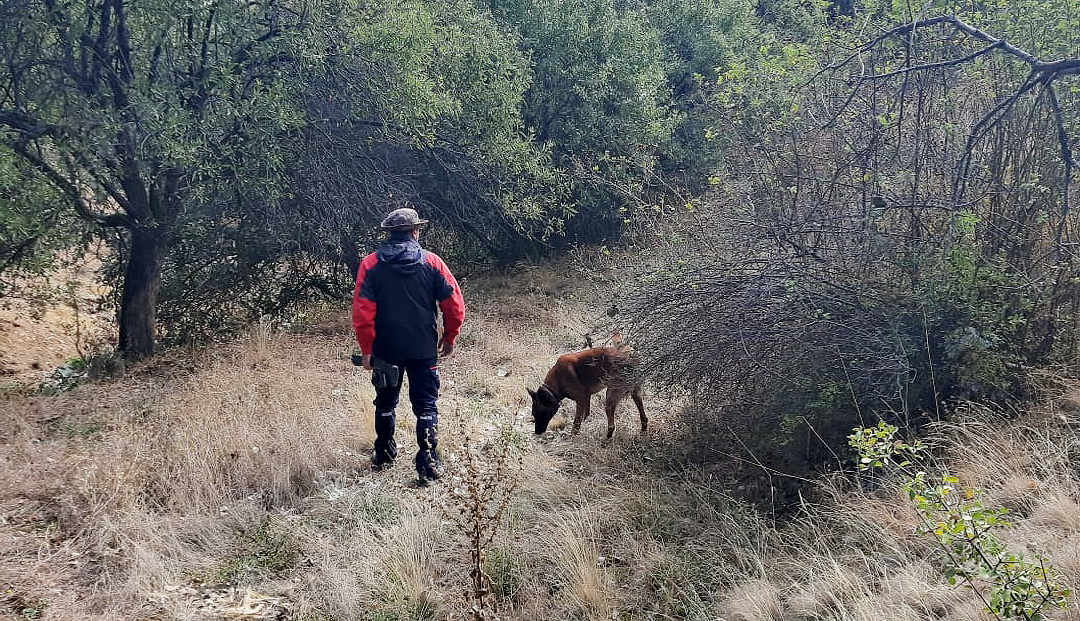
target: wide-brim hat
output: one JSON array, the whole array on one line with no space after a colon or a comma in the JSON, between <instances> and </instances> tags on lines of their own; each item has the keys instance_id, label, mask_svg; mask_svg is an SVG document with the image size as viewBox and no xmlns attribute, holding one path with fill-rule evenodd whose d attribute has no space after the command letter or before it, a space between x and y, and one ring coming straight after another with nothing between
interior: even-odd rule
<instances>
[{"instance_id":1,"label":"wide-brim hat","mask_svg":"<svg viewBox=\"0 0 1080 621\"><path fill-rule=\"evenodd\" d=\"M411 230L428 223L428 220L420 219L418 214L414 209L405 207L397 209L391 212L385 217L380 226L385 230Z\"/></svg>"}]
</instances>

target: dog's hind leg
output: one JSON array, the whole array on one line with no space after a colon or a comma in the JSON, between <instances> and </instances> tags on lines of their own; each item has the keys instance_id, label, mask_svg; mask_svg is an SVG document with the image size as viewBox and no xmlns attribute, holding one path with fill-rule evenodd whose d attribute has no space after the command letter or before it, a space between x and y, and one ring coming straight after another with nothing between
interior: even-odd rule
<instances>
[{"instance_id":1,"label":"dog's hind leg","mask_svg":"<svg viewBox=\"0 0 1080 621\"><path fill-rule=\"evenodd\" d=\"M607 436L608 440L612 437L615 429L615 412L620 402L625 398L627 391L623 389L618 389L609 387L606 394L605 401L605 407L608 423Z\"/></svg>"},{"instance_id":2,"label":"dog's hind leg","mask_svg":"<svg viewBox=\"0 0 1080 621\"><path fill-rule=\"evenodd\" d=\"M646 432L648 420L644 408L642 395L640 386L636 386L631 393L632 398L638 410L639 414L642 433Z\"/></svg>"},{"instance_id":3,"label":"dog's hind leg","mask_svg":"<svg viewBox=\"0 0 1080 621\"><path fill-rule=\"evenodd\" d=\"M589 396L587 396L583 399L576 401L576 410L571 433L576 434L580 431L580 427L582 423L587 417L590 411L591 400Z\"/></svg>"}]
</instances>

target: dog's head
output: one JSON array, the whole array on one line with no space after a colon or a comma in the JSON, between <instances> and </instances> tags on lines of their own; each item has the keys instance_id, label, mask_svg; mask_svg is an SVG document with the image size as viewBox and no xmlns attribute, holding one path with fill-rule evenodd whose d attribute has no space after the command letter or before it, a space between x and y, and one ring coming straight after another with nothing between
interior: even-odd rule
<instances>
[{"instance_id":1,"label":"dog's head","mask_svg":"<svg viewBox=\"0 0 1080 621\"><path fill-rule=\"evenodd\" d=\"M535 426L535 432L538 436L546 431L549 423L559 408L559 401L547 386L542 385L535 391L527 389L532 401L532 410Z\"/></svg>"}]
</instances>

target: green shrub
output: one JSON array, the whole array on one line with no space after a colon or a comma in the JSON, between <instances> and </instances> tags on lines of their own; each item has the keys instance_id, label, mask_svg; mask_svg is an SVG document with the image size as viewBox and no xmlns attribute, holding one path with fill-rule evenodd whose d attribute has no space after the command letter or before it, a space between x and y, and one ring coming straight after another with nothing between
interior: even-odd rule
<instances>
[{"instance_id":1,"label":"green shrub","mask_svg":"<svg viewBox=\"0 0 1080 621\"><path fill-rule=\"evenodd\" d=\"M235 583L255 577L277 575L294 564L298 553L298 548L290 535L269 521L265 521L259 526L241 531L237 536L237 551L220 563L216 573L217 580L226 583Z\"/></svg>"},{"instance_id":2,"label":"green shrub","mask_svg":"<svg viewBox=\"0 0 1080 621\"><path fill-rule=\"evenodd\" d=\"M526 567L524 558L520 553L510 548L492 547L487 552L484 562L484 570L488 577L492 591L501 599L512 600L520 590L524 581Z\"/></svg>"},{"instance_id":3,"label":"green shrub","mask_svg":"<svg viewBox=\"0 0 1080 621\"><path fill-rule=\"evenodd\" d=\"M897 427L880 422L875 428L855 428L849 439L850 446L857 452L859 471L885 469L899 471L903 477L902 487L922 521L917 532L933 537L944 556L943 575L950 584L964 583L980 598L986 609L998 619L1020 619L1024 621L1040 621L1045 610L1054 607L1065 609L1070 592L1060 584L1060 578L1044 557L1035 554L1030 561L1023 554L1010 552L994 533L999 529L1010 525L1006 518L1007 508L985 506L981 499L981 491L976 488L960 488L957 477L946 474L934 478L918 468L922 448L919 443L909 444L896 437Z\"/></svg>"}]
</instances>

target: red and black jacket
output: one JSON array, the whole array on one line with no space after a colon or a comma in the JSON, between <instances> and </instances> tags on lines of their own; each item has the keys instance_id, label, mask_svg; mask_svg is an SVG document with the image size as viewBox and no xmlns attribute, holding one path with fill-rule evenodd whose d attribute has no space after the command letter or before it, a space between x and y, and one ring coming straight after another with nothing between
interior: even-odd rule
<instances>
[{"instance_id":1,"label":"red and black jacket","mask_svg":"<svg viewBox=\"0 0 1080 621\"><path fill-rule=\"evenodd\" d=\"M352 313L353 325L361 352L392 362L435 358L437 353L436 303L443 313L443 340L450 343L456 338L465 315L462 293L453 275L439 256L425 250L410 236L395 233L374 252L365 257L359 268L353 296Z\"/></svg>"}]
</instances>

